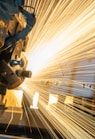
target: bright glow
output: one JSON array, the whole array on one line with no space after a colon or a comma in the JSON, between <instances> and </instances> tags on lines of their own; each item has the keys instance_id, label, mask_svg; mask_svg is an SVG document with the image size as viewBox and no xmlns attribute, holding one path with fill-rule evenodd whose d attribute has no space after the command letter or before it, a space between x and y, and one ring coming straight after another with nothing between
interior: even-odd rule
<instances>
[{"instance_id":1,"label":"bright glow","mask_svg":"<svg viewBox=\"0 0 95 139\"><path fill-rule=\"evenodd\" d=\"M58 101L58 95L54 94L49 94L49 102L47 103L52 104L56 104Z\"/></svg>"},{"instance_id":2,"label":"bright glow","mask_svg":"<svg viewBox=\"0 0 95 139\"><path fill-rule=\"evenodd\" d=\"M14 90L7 90L5 97L4 95L4 100L3 100L6 105L6 107L22 107L23 93L23 91L21 90L16 90L12 89Z\"/></svg>"},{"instance_id":3,"label":"bright glow","mask_svg":"<svg viewBox=\"0 0 95 139\"><path fill-rule=\"evenodd\" d=\"M90 138L91 139L95 138L95 117L92 115L95 115L95 96L91 100L86 99L82 99L77 95L82 94L87 94L93 92L94 94L95 86L95 78L94 80L95 74L95 0L36 0L32 0L32 4L35 8L37 20L35 26L30 34L30 39L27 55L29 59L29 63L28 68L32 70L33 74L32 78L29 80L24 82L23 86L26 91L26 95L30 103L30 99L33 98L33 93L30 93L36 91L40 92L39 106L39 113L36 113L39 118L46 127L51 134L52 138L58 138L50 126L52 124L56 130L64 138L69 138L86 139ZM58 95L58 101L54 98L49 96L50 92ZM49 120L50 125L47 122L44 117ZM50 102L48 102L48 97L50 98ZM77 97L74 97L76 93ZM65 105L70 104L72 105Z\"/></svg>"},{"instance_id":4,"label":"bright glow","mask_svg":"<svg viewBox=\"0 0 95 139\"><path fill-rule=\"evenodd\" d=\"M66 96L64 103L67 104L73 104L73 96Z\"/></svg>"},{"instance_id":5,"label":"bright glow","mask_svg":"<svg viewBox=\"0 0 95 139\"><path fill-rule=\"evenodd\" d=\"M28 57L29 61L28 68L32 70L33 76L34 76L38 73L43 69L49 66L50 63L55 57L59 52L63 51L63 53L69 50L69 49L73 49L77 44L75 46L75 44L79 39L81 44L82 41L84 41L94 35L93 29L95 25L95 10L93 7L93 6L95 3L94 1L91 5L80 14L79 15L75 13L74 14L70 16L69 14L72 14L74 9L72 9L72 13L68 13L67 16L64 17L64 16L66 13L66 11L62 12L61 15L59 14L62 9L62 7L59 8L59 13L57 10L54 16L53 13L52 13L50 17L48 17L47 24L47 26L43 24L40 24L39 26L39 22L37 23L36 32L38 32L38 34L32 34L35 38L35 40L31 40L35 43L33 45L31 42L30 46L31 50L29 50ZM73 2L70 1L70 6L69 4L68 8L71 8L73 6ZM52 22L52 15L55 22ZM41 17L40 22L44 20ZM55 17L55 15L58 14L58 17ZM43 27L43 29L42 30L39 28ZM64 5L63 3L63 7L64 9ZM69 22L68 20L70 20L70 24ZM67 11L69 12L70 9ZM63 15L64 18L62 18ZM76 0L75 3L76 5ZM57 21L56 20L57 18ZM64 58L64 55L63 56Z\"/></svg>"},{"instance_id":6,"label":"bright glow","mask_svg":"<svg viewBox=\"0 0 95 139\"><path fill-rule=\"evenodd\" d=\"M22 105L23 94L23 90L14 90L14 94L17 99L17 108L18 106L21 107Z\"/></svg>"},{"instance_id":7,"label":"bright glow","mask_svg":"<svg viewBox=\"0 0 95 139\"><path fill-rule=\"evenodd\" d=\"M33 109L38 109L38 106L36 105L38 105L39 93L37 92L36 91L33 97L33 105L30 105L30 108Z\"/></svg>"}]
</instances>

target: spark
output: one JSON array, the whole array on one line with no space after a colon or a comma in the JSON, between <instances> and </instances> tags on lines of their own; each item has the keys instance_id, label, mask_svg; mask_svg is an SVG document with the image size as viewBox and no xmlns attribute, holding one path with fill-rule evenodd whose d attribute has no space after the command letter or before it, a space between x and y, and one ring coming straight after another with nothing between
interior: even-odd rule
<instances>
[{"instance_id":1,"label":"spark","mask_svg":"<svg viewBox=\"0 0 95 139\"><path fill-rule=\"evenodd\" d=\"M35 92L39 92L38 107L40 111L36 113L38 116L46 126L53 139L54 138L57 138L56 132L54 132L53 128L64 138L78 138L95 139L95 0L47 0L49 1L43 0L40 0L33 2L35 9L37 21L35 26L30 34L30 41L28 47L27 56L29 60L28 69L31 69L33 73L33 77L29 80L26 80L22 86L25 91L25 95L27 99L31 105L31 98L32 100ZM54 94L58 96L58 100L54 103L50 104L47 110L49 102L49 94ZM52 129L43 117L43 114L46 117L53 127Z\"/></svg>"},{"instance_id":2,"label":"spark","mask_svg":"<svg viewBox=\"0 0 95 139\"><path fill-rule=\"evenodd\" d=\"M30 106L30 108L38 109L37 103L38 104L39 93L37 92L36 92L33 97L33 105Z\"/></svg>"}]
</instances>

